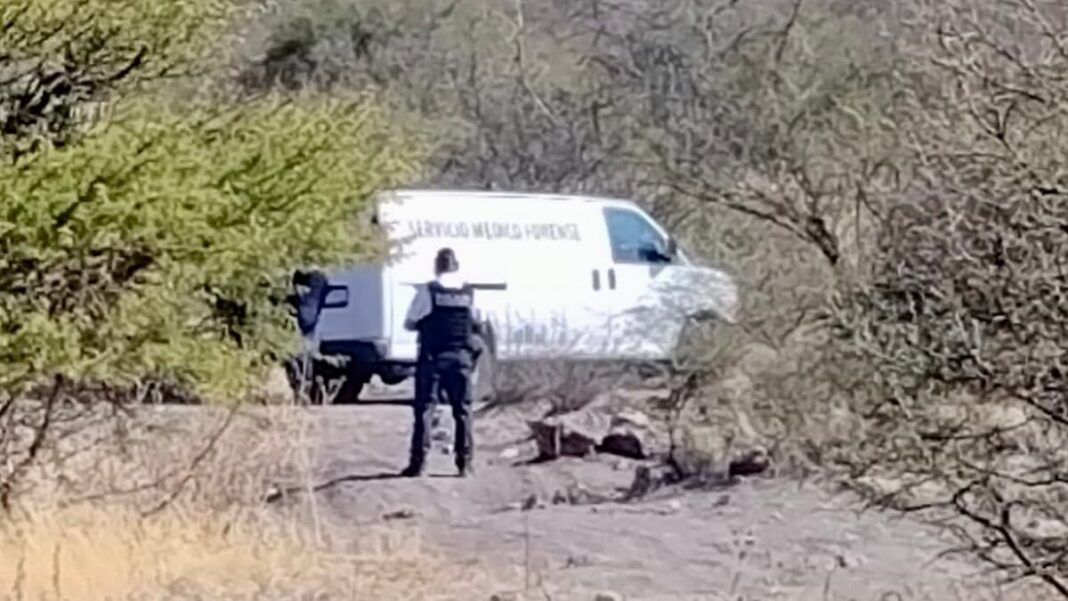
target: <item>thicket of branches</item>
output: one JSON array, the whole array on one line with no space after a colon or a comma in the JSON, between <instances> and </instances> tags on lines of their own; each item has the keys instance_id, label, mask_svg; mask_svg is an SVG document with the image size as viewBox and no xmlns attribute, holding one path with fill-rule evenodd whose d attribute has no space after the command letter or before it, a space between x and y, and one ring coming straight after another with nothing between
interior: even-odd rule
<instances>
[{"instance_id":1,"label":"thicket of branches","mask_svg":"<svg viewBox=\"0 0 1068 601\"><path fill-rule=\"evenodd\" d=\"M868 380L853 409L865 418L850 472L872 495L909 510L929 510L952 524L970 549L1003 570L1009 578L1040 578L1062 595L1068 595L1068 524L1066 520L1065 442L1068 438L1068 320L1068 194L1065 110L1068 106L1068 37L1063 6L1026 2L1011 3L1011 13L965 2L932 4L923 17L934 23L912 69L901 74L901 128L910 134L902 148L907 157L898 191L888 196L877 218L876 250L869 278L843 295L841 320L849 345L841 345Z\"/></svg>"},{"instance_id":2,"label":"thicket of branches","mask_svg":"<svg viewBox=\"0 0 1068 601\"><path fill-rule=\"evenodd\" d=\"M274 89L371 89L436 138L436 150L421 181L433 185L591 192L627 195L644 203L704 259L721 263L740 277L746 303L739 347L751 357L756 343L775 350L746 394L763 435L803 463L840 470L846 482L873 500L949 520L967 546L1010 576L1036 578L1067 595L1068 526L1065 522L1064 427L1068 420L1065 266L1068 255L1068 205L1064 140L1068 47L1065 9L1056 2L1039 0L858 2L824 0L749 2L692 0L664 3L614 1L492 3L468 0L447 3L290 0L252 27L235 82L249 97Z\"/></svg>"},{"instance_id":3,"label":"thicket of branches","mask_svg":"<svg viewBox=\"0 0 1068 601\"><path fill-rule=\"evenodd\" d=\"M416 185L618 194L638 200L681 237L684 248L737 276L744 294L743 336L727 333L741 348L754 342L777 349L793 347L807 325L826 313L824 303L838 272L858 267L854 241L871 236L864 207L872 192L890 184L897 132L885 118L893 113L897 41L874 28L873 17L890 10L881 4L824 0L734 3L717 0L685 0L667 3L589 1L503 4L466 0L448 3L293 0L253 23L235 62L232 84L250 99L277 89L328 91L370 90L433 140L433 151ZM774 377L757 378L758 395L779 407L797 407L786 415L768 413L776 439L797 438L796 431L821 424L814 397L790 404L777 397L785 391L804 397L798 386L780 382L808 366ZM701 351L705 381L713 379L710 352ZM815 356L805 349L781 364L792 364Z\"/></svg>"},{"instance_id":4,"label":"thicket of branches","mask_svg":"<svg viewBox=\"0 0 1068 601\"><path fill-rule=\"evenodd\" d=\"M890 42L870 34L865 3L852 3L846 15L836 15L839 3L823 0L734 4L717 0L688 0L653 5L645 2L499 3L465 0L450 3L304 0L283 2L249 28L229 83L250 99L278 89L324 91L369 90L404 117L403 121L433 140L433 151L415 185L617 194L639 200L682 238L683 246L738 277L746 293L747 331L757 340L777 347L818 310L834 272L856 232L857 183L881 175L878 165L886 151L872 132L881 126L873 116L889 102Z\"/></svg>"},{"instance_id":5,"label":"thicket of branches","mask_svg":"<svg viewBox=\"0 0 1068 601\"><path fill-rule=\"evenodd\" d=\"M747 365L752 381L734 396L718 392L723 362L687 373L685 392L704 404L685 419L718 429L716 407L749 412L747 429L782 459L829 471L872 500L946 521L972 551L1012 578L1038 579L1068 597L1065 449L1068 422L1067 327L1068 163L1063 145L1068 104L1068 11L1054 0L797 0L557 1L553 2L278 0L262 15L225 1L15 0L0 7L0 440L0 503L12 499L43 448L102 405L121 409L162 381L211 397L233 398L293 340L280 294L292 267L335 262L375 248L350 219L374 188L390 183L586 192L632 196L680 234L684 247L738 275L744 295L742 325L705 354ZM409 157L380 118L434 144L424 170L410 178Z\"/></svg>"}]
</instances>

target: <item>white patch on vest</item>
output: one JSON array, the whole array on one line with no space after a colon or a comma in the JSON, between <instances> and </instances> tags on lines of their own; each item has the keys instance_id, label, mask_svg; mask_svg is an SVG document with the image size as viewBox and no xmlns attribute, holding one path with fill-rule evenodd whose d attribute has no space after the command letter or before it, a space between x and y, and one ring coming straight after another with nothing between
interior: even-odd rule
<instances>
[{"instance_id":1,"label":"white patch on vest","mask_svg":"<svg viewBox=\"0 0 1068 601\"><path fill-rule=\"evenodd\" d=\"M439 306L452 307L466 307L470 306L471 302L470 296L462 293L435 293L435 304Z\"/></svg>"}]
</instances>

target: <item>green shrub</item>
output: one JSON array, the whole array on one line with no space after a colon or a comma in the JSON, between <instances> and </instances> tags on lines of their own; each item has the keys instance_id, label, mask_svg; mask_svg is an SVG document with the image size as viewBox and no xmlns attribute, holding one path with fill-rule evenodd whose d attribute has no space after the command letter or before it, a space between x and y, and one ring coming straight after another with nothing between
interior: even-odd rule
<instances>
[{"instance_id":1,"label":"green shrub","mask_svg":"<svg viewBox=\"0 0 1068 601\"><path fill-rule=\"evenodd\" d=\"M204 0L182 2L26 0L0 8L0 73L12 76L0 79L0 149L9 160L0 165L0 364L0 409L35 385L56 376L122 385L160 377L212 398L236 396L257 368L281 354L294 339L280 297L292 268L312 263L336 263L376 250L376 240L356 218L372 194L408 171L412 154L397 149L383 124L386 118L362 97L324 99L272 96L225 106L197 101L195 73L207 64L238 3Z\"/></svg>"}]
</instances>

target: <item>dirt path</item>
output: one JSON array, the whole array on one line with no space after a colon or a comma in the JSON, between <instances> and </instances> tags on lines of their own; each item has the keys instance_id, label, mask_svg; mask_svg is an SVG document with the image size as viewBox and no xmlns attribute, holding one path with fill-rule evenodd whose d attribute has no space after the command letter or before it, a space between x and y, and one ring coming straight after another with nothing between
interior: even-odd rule
<instances>
[{"instance_id":1,"label":"dirt path","mask_svg":"<svg viewBox=\"0 0 1068 601\"><path fill-rule=\"evenodd\" d=\"M628 599L789 599L793 600L1036 599L1034 595L994 590L969 578L975 568L934 557L947 546L937 533L907 521L893 521L879 514L858 515L844 500L796 483L763 479L712 492L663 492L638 502L590 502L615 497L632 482L635 463L618 458L575 459L524 465L531 451L518 443L525 434L523 417L514 411L481 418L477 424L477 473L470 479L454 478L451 458L435 451L427 478L402 480L393 476L404 467L410 414L407 406L365 404L319 408L315 506L322 520L338 530L356 532L389 519L418 530L428 543L458 557L475 557L512 576L512 586L544 584L553 599L592 599L596 591L616 591ZM487 600L494 591L483 591L471 598ZM557 502L569 495L579 503Z\"/></svg>"}]
</instances>

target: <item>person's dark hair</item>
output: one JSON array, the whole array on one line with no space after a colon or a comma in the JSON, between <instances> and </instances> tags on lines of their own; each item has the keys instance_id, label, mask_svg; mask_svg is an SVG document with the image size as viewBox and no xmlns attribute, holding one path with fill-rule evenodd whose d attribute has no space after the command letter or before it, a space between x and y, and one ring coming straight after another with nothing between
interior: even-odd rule
<instances>
[{"instance_id":1,"label":"person's dark hair","mask_svg":"<svg viewBox=\"0 0 1068 601\"><path fill-rule=\"evenodd\" d=\"M451 248L441 248L438 252L435 258L435 272L439 273L453 272L458 270L459 264L454 252Z\"/></svg>"}]
</instances>

